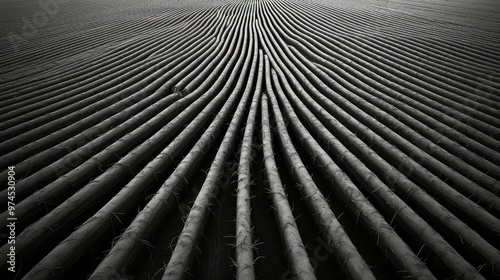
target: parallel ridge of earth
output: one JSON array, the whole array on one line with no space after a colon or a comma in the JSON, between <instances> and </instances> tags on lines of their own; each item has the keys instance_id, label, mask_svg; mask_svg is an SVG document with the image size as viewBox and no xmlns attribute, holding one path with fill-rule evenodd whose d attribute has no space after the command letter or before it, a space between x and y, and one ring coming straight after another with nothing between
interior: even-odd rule
<instances>
[{"instance_id":1,"label":"parallel ridge of earth","mask_svg":"<svg viewBox=\"0 0 500 280\"><path fill-rule=\"evenodd\" d=\"M491 0L428 1L386 0L342 1L295 1L273 0L231 1L23 1L2 2L0 57L0 177L2 181L0 205L15 202L15 273L9 272L9 209L0 209L0 266L2 279L486 279L500 278L500 22L500 2ZM15 166L15 195L7 188L10 166Z\"/></svg>"}]
</instances>

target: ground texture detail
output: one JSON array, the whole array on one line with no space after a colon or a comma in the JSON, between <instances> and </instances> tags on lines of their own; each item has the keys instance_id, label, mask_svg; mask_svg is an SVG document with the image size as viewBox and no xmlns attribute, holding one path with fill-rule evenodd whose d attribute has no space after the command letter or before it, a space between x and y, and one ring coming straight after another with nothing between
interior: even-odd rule
<instances>
[{"instance_id":1,"label":"ground texture detail","mask_svg":"<svg viewBox=\"0 0 500 280\"><path fill-rule=\"evenodd\" d=\"M223 279L354 279L500 279L500 11L499 0L424 0L296 1L274 0L231 1L99 0L4 0L0 6L0 278L31 280L58 279Z\"/></svg>"}]
</instances>

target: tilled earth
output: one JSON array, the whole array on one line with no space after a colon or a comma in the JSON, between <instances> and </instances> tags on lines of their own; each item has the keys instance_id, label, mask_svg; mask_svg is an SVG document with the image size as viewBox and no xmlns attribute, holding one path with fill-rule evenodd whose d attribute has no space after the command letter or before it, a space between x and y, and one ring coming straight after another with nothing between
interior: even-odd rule
<instances>
[{"instance_id":1,"label":"tilled earth","mask_svg":"<svg viewBox=\"0 0 500 280\"><path fill-rule=\"evenodd\" d=\"M480 279L500 279L500 2L492 0L429 1L387 0L338 1L249 0L245 1L186 1L8 0L0 2L0 176L2 183L0 194L0 279Z\"/></svg>"}]
</instances>

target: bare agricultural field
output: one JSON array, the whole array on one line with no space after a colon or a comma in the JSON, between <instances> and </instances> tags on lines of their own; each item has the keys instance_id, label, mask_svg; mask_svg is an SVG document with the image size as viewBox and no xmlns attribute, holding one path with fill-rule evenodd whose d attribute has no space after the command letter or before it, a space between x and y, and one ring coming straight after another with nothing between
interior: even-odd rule
<instances>
[{"instance_id":1,"label":"bare agricultural field","mask_svg":"<svg viewBox=\"0 0 500 280\"><path fill-rule=\"evenodd\" d=\"M500 17L500 2L493 0L411 0L305 1L265 0L229 1L103 0L0 0L0 279L58 279L127 280L146 279L352 279L500 279Z\"/></svg>"}]
</instances>

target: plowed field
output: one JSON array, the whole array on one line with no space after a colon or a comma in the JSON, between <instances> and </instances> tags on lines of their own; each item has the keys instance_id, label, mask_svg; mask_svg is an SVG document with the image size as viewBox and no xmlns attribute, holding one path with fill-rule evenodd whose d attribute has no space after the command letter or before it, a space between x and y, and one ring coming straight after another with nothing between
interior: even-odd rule
<instances>
[{"instance_id":1,"label":"plowed field","mask_svg":"<svg viewBox=\"0 0 500 280\"><path fill-rule=\"evenodd\" d=\"M0 279L308 279L500 279L500 17L500 1L491 0L411 0L309 1L262 0L234 1L98 0L2 0L0 8Z\"/></svg>"}]
</instances>

